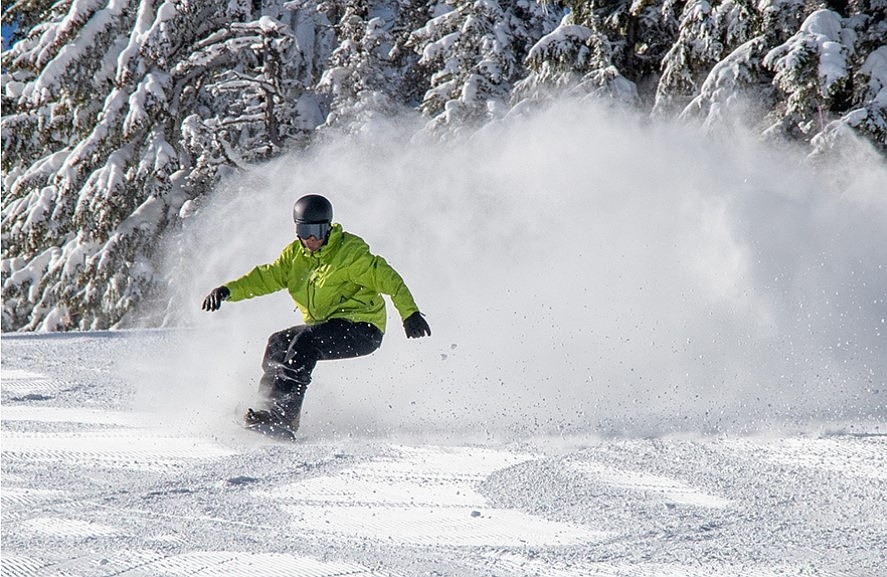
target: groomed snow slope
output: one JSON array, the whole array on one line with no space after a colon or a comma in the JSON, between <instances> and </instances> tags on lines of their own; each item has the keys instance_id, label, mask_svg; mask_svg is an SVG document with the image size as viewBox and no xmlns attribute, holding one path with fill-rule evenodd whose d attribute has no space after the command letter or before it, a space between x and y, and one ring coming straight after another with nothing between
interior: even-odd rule
<instances>
[{"instance_id":1,"label":"groomed snow slope","mask_svg":"<svg viewBox=\"0 0 887 577\"><path fill-rule=\"evenodd\" d=\"M151 331L2 337L2 576L276 576L320 577L521 576L572 577L611 576L876 576L887 574L887 441L882 424L854 424L840 432L815 431L753 436L594 436L591 431L566 437L452 435L340 432L308 419L296 445L273 442L238 429L232 412L171 411L145 402L129 359L136 353L159 365L182 336L180 332Z\"/></svg>"}]
</instances>

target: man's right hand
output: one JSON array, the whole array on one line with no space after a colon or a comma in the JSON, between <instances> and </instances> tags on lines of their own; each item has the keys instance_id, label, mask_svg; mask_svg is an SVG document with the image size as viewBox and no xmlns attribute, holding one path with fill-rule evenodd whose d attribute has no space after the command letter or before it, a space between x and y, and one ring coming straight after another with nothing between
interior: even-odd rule
<instances>
[{"instance_id":1,"label":"man's right hand","mask_svg":"<svg viewBox=\"0 0 887 577\"><path fill-rule=\"evenodd\" d=\"M209 295L203 301L202 309L206 311L217 311L221 306L222 301L226 300L230 295L229 289L225 286L220 286L220 287L213 289Z\"/></svg>"}]
</instances>

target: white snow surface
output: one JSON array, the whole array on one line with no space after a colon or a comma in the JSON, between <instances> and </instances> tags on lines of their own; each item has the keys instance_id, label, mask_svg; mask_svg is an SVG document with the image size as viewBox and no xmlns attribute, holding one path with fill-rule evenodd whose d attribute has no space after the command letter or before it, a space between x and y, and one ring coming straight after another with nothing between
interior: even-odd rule
<instances>
[{"instance_id":1,"label":"white snow surface","mask_svg":"<svg viewBox=\"0 0 887 577\"><path fill-rule=\"evenodd\" d=\"M160 299L177 329L1 336L2 577L225 575L448 577L884 576L887 563L887 258L887 167L874 155L848 158L837 166L811 167L800 151L768 149L740 132L710 139L680 125L635 123L615 111L562 104L538 114L490 126L459 146L417 142L413 131L385 125L234 174L205 206L189 206L181 237L169 247L169 294ZM209 290L275 257L292 239L291 202L308 191L330 196L338 223L362 237L403 275L433 330L430 339L406 340L392 307L382 349L365 358L319 364L307 395L297 443L277 443L242 430L238 418L253 401L267 335L301 321L283 292L203 312L199 305Z\"/></svg>"},{"instance_id":2,"label":"white snow surface","mask_svg":"<svg viewBox=\"0 0 887 577\"><path fill-rule=\"evenodd\" d=\"M713 576L883 576L887 543L887 441L883 423L854 419L791 432L759 431L755 435L684 433L647 436L595 432L594 427L561 435L508 432L491 416L486 434L463 428L457 415L449 431L379 430L331 413L309 398L298 442L282 444L243 430L237 425L237 397L247 390L213 382L189 382L197 372L179 371L178 379L160 369L188 351L195 367L207 363L206 353L193 348L201 333L193 330L150 331L2 336L2 576L245 576L356 577L483 576L614 577ZM331 386L318 376L313 387L321 391ZM354 361L352 371L366 368Z\"/></svg>"}]
</instances>

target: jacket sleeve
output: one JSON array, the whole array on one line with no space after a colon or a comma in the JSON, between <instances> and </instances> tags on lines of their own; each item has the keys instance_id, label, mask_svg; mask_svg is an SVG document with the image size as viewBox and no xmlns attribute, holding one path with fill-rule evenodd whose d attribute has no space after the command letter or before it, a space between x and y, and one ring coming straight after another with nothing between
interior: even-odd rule
<instances>
[{"instance_id":1,"label":"jacket sleeve","mask_svg":"<svg viewBox=\"0 0 887 577\"><path fill-rule=\"evenodd\" d=\"M285 249L279 257L272 263L257 266L252 270L239 278L224 284L230 291L229 301L237 301L264 295L286 288L289 271L292 261L289 250Z\"/></svg>"},{"instance_id":2,"label":"jacket sleeve","mask_svg":"<svg viewBox=\"0 0 887 577\"><path fill-rule=\"evenodd\" d=\"M419 310L410 291L399 273L382 258L371 254L367 248L366 252L354 263L353 268L354 273L351 280L357 284L379 293L389 295L402 320Z\"/></svg>"}]
</instances>

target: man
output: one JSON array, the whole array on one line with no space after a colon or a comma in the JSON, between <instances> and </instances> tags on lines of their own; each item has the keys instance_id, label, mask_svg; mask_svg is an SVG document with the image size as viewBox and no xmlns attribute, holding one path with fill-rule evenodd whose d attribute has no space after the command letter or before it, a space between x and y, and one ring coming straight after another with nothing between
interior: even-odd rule
<instances>
[{"instance_id":1,"label":"man","mask_svg":"<svg viewBox=\"0 0 887 577\"><path fill-rule=\"evenodd\" d=\"M382 294L389 295L400 315L408 339L430 335L430 329L402 278L382 257L373 255L362 239L343 230L340 224L332 222L332 204L320 195L307 195L296 201L293 212L297 240L285 247L275 262L259 266L243 276L213 290L204 300L202 310L217 311L223 301L238 301L287 289L303 316L305 323L276 333L269 338L262 365L264 373L260 381L260 391L267 400L265 408L249 409L244 418L247 427L269 435L292 439L299 426L302 403L316 363L320 360L351 358L370 354L380 347L386 326L386 309Z\"/></svg>"}]
</instances>

